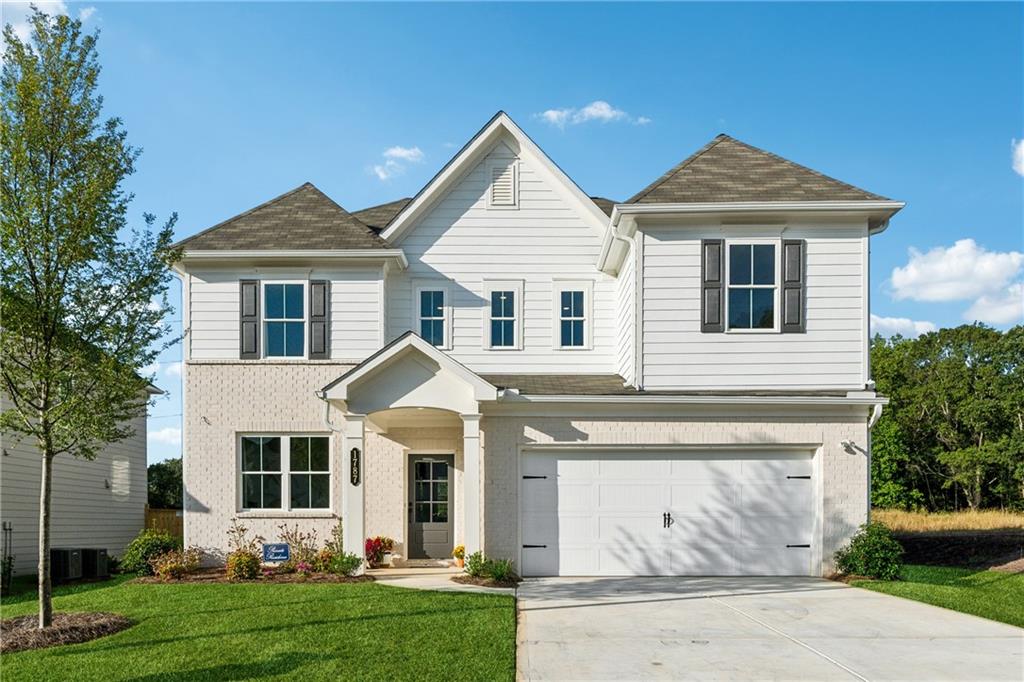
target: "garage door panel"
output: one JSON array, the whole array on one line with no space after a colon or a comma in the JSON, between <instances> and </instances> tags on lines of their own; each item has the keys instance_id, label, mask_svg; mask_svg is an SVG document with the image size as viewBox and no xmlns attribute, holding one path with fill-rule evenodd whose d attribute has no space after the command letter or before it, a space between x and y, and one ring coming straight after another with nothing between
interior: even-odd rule
<instances>
[{"instance_id":1,"label":"garage door panel","mask_svg":"<svg viewBox=\"0 0 1024 682\"><path fill-rule=\"evenodd\" d=\"M602 511L616 510L647 511L654 514L658 514L665 509L668 503L668 492L663 484L657 483L639 483L626 481L618 482L597 483L598 497L598 509Z\"/></svg>"},{"instance_id":2,"label":"garage door panel","mask_svg":"<svg viewBox=\"0 0 1024 682\"><path fill-rule=\"evenodd\" d=\"M780 546L793 543L805 544L810 542L813 531L813 519L808 515L786 515L784 516L747 516L739 518L739 531L737 539L743 543L753 543L758 542Z\"/></svg>"},{"instance_id":3,"label":"garage door panel","mask_svg":"<svg viewBox=\"0 0 1024 682\"><path fill-rule=\"evenodd\" d=\"M737 555L738 565L742 567L744 572L751 575L808 575L811 571L811 548L768 547L740 545L737 549Z\"/></svg>"},{"instance_id":4,"label":"garage door panel","mask_svg":"<svg viewBox=\"0 0 1024 682\"><path fill-rule=\"evenodd\" d=\"M788 476L810 476L812 472L812 463L810 457L782 457L776 455L740 460L741 480L746 481L786 481Z\"/></svg>"},{"instance_id":5,"label":"garage door panel","mask_svg":"<svg viewBox=\"0 0 1024 682\"><path fill-rule=\"evenodd\" d=\"M739 478L741 471L741 466L739 460L714 457L709 458L693 457L680 457L671 460L670 475L672 480L684 480L696 482L706 481L723 482L733 482Z\"/></svg>"},{"instance_id":6,"label":"garage door panel","mask_svg":"<svg viewBox=\"0 0 1024 682\"><path fill-rule=\"evenodd\" d=\"M589 512L593 510L597 501L593 485L589 483L575 483L559 480L557 490L553 496L557 504L557 510L565 512L585 511Z\"/></svg>"},{"instance_id":7,"label":"garage door panel","mask_svg":"<svg viewBox=\"0 0 1024 682\"><path fill-rule=\"evenodd\" d=\"M746 515L762 514L771 515L800 514L808 512L808 503L809 481L801 481L787 483L754 483L743 485L740 492L740 511Z\"/></svg>"},{"instance_id":8,"label":"garage door panel","mask_svg":"<svg viewBox=\"0 0 1024 682\"><path fill-rule=\"evenodd\" d=\"M673 522L671 529L672 536L671 543L693 543L702 544L735 542L739 540L741 536L740 516L736 515L709 516L705 515L681 515L672 510Z\"/></svg>"},{"instance_id":9,"label":"garage door panel","mask_svg":"<svg viewBox=\"0 0 1024 682\"><path fill-rule=\"evenodd\" d=\"M612 458L598 460L597 477L603 480L609 480L662 479L669 475L671 470L671 462L666 460L646 460L630 457L626 458Z\"/></svg>"},{"instance_id":10,"label":"garage door panel","mask_svg":"<svg viewBox=\"0 0 1024 682\"><path fill-rule=\"evenodd\" d=\"M567 455L557 460L555 472L557 477L570 479L574 478L585 479L591 479L595 477L597 473L598 462L591 459L586 459L579 456Z\"/></svg>"},{"instance_id":11,"label":"garage door panel","mask_svg":"<svg viewBox=\"0 0 1024 682\"><path fill-rule=\"evenodd\" d=\"M521 496L523 509L533 512L556 512L558 508L558 487L555 479L524 479L521 489Z\"/></svg>"},{"instance_id":12,"label":"garage door panel","mask_svg":"<svg viewBox=\"0 0 1024 682\"><path fill-rule=\"evenodd\" d=\"M739 572L736 559L734 546L725 544L692 544L685 547L673 547L669 549L669 575L734 575Z\"/></svg>"},{"instance_id":13,"label":"garage door panel","mask_svg":"<svg viewBox=\"0 0 1024 682\"><path fill-rule=\"evenodd\" d=\"M602 544L615 545L624 545L639 544L644 545L659 544L664 530L659 520L652 519L650 515L613 515L603 514L597 519L598 539Z\"/></svg>"},{"instance_id":14,"label":"garage door panel","mask_svg":"<svg viewBox=\"0 0 1024 682\"><path fill-rule=\"evenodd\" d=\"M706 514L710 515L731 513L739 507L739 486L716 484L674 484L669 487L670 493L670 508L673 513L686 514Z\"/></svg>"}]
</instances>

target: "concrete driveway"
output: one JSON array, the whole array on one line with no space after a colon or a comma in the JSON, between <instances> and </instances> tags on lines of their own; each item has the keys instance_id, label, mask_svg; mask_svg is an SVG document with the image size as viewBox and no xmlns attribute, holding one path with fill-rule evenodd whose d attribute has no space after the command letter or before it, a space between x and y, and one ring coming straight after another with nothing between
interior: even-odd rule
<instances>
[{"instance_id":1,"label":"concrete driveway","mask_svg":"<svg viewBox=\"0 0 1024 682\"><path fill-rule=\"evenodd\" d=\"M971 680L1024 680L1024 629L931 606L813 578L626 578L574 579L529 579L519 587L518 669L521 679L549 680L646 679L752 680Z\"/></svg>"}]
</instances>

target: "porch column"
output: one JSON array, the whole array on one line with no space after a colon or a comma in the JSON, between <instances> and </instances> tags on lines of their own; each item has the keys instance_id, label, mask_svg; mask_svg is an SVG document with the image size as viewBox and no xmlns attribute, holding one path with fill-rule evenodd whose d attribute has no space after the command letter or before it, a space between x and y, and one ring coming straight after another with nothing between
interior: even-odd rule
<instances>
[{"instance_id":1,"label":"porch column","mask_svg":"<svg viewBox=\"0 0 1024 682\"><path fill-rule=\"evenodd\" d=\"M480 504L481 462L479 426L481 415L477 414L461 414L464 428L463 445L463 542L467 555L481 550L481 508Z\"/></svg>"},{"instance_id":2,"label":"porch column","mask_svg":"<svg viewBox=\"0 0 1024 682\"><path fill-rule=\"evenodd\" d=\"M365 533L364 514L365 464L364 432L366 415L349 414L344 417L345 421L342 457L342 491L341 512L343 527L343 551L363 557ZM358 473L358 484L353 485L353 459L357 459ZM354 458L352 453L353 449L358 449L358 456Z\"/></svg>"}]
</instances>

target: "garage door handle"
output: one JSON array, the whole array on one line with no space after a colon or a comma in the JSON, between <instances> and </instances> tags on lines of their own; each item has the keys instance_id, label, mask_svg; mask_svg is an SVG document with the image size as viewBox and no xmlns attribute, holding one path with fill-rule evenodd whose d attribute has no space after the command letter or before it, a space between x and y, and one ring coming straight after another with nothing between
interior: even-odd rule
<instances>
[{"instance_id":1,"label":"garage door handle","mask_svg":"<svg viewBox=\"0 0 1024 682\"><path fill-rule=\"evenodd\" d=\"M547 548L547 544L525 544L521 546L524 548Z\"/></svg>"},{"instance_id":2,"label":"garage door handle","mask_svg":"<svg viewBox=\"0 0 1024 682\"><path fill-rule=\"evenodd\" d=\"M785 478L790 479L803 479L810 480L812 476L808 475L789 475Z\"/></svg>"},{"instance_id":3,"label":"garage door handle","mask_svg":"<svg viewBox=\"0 0 1024 682\"><path fill-rule=\"evenodd\" d=\"M663 528L670 528L674 524L674 520L672 517L670 512L664 512L663 515Z\"/></svg>"},{"instance_id":4,"label":"garage door handle","mask_svg":"<svg viewBox=\"0 0 1024 682\"><path fill-rule=\"evenodd\" d=\"M787 544L786 547L789 548L810 548L810 544Z\"/></svg>"},{"instance_id":5,"label":"garage door handle","mask_svg":"<svg viewBox=\"0 0 1024 682\"><path fill-rule=\"evenodd\" d=\"M547 479L547 475L524 475L522 478L525 480L532 479Z\"/></svg>"}]
</instances>

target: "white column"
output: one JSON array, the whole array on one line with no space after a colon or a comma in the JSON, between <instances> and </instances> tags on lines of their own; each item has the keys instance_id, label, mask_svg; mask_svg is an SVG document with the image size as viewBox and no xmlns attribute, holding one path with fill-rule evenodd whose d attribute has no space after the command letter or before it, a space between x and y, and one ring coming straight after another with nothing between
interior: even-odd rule
<instances>
[{"instance_id":1,"label":"white column","mask_svg":"<svg viewBox=\"0 0 1024 682\"><path fill-rule=\"evenodd\" d=\"M481 550L481 516L480 493L481 471L480 433L479 428L481 415L477 414L461 414L464 428L463 445L463 510L464 514L463 533L463 542L467 555Z\"/></svg>"},{"instance_id":2,"label":"white column","mask_svg":"<svg viewBox=\"0 0 1024 682\"><path fill-rule=\"evenodd\" d=\"M365 429L365 415L350 415L344 417L345 421L342 457L342 493L341 509L344 537L343 542L345 551L363 557L364 553L365 526L364 517L365 461L364 435ZM353 462L352 449L358 449L358 486L352 483Z\"/></svg>"}]
</instances>

